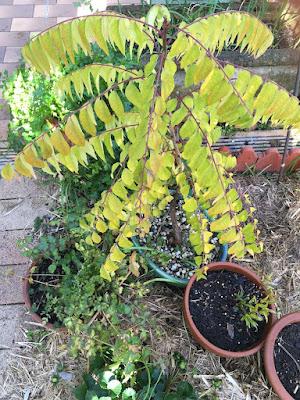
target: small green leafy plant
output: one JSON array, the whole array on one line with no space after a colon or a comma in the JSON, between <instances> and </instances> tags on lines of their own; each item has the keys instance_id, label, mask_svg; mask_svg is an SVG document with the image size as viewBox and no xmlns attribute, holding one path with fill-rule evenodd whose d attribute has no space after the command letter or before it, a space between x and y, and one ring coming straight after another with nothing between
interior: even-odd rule
<instances>
[{"instance_id":1,"label":"small green leafy plant","mask_svg":"<svg viewBox=\"0 0 300 400\"><path fill-rule=\"evenodd\" d=\"M250 297L242 290L236 294L237 307L243 314L241 320L244 321L247 327L257 329L258 323L264 320L267 322L272 311L270 307L274 303L274 299L273 295L270 291L265 297L259 298L255 296Z\"/></svg>"},{"instance_id":2,"label":"small green leafy plant","mask_svg":"<svg viewBox=\"0 0 300 400\"><path fill-rule=\"evenodd\" d=\"M101 349L103 345L109 343L113 344L116 337L123 335L133 347L139 347L142 341L147 338L146 324L149 320L149 314L139 301L147 291L141 283L130 278L133 272L130 264L124 262L114 281L109 282L101 277L99 273L99 265L105 261L105 252L110 248L113 239L109 231L99 247L90 248L78 235L78 231L74 227L73 217L69 222L62 212L59 217L50 222L55 232L45 234L49 228L49 220L36 222L38 239L31 243L34 238L29 237L21 243L23 248L23 253L35 261L36 266L31 275L29 293L32 303L32 311L37 312L45 322L50 322L57 326L63 325L68 328L70 335L70 353L75 356L82 353L92 356ZM136 325L134 336L125 326ZM117 345L119 354L122 348ZM126 328L121 328L122 323Z\"/></svg>"},{"instance_id":3,"label":"small green leafy plant","mask_svg":"<svg viewBox=\"0 0 300 400\"><path fill-rule=\"evenodd\" d=\"M11 118L9 124L8 140L10 147L19 152L27 143L39 136L45 131L49 130L48 124L62 118L65 112L63 103L56 95L54 89L54 83L57 77L46 78L41 74L27 67L23 64L10 76L5 72L1 78L1 86L4 97L10 108Z\"/></svg>"},{"instance_id":4,"label":"small green leafy plant","mask_svg":"<svg viewBox=\"0 0 300 400\"><path fill-rule=\"evenodd\" d=\"M75 389L75 395L78 400L87 400L91 399L96 400L189 400L197 400L196 394L193 388L188 382L182 381L177 384L173 382L174 378L174 371L167 373L158 364L149 362L149 355L144 354L141 359L131 364L131 376L126 375L123 362L117 366L114 364L110 364L110 352L106 351L102 356L98 355L91 360L89 372L83 376L83 383Z\"/></svg>"},{"instance_id":5,"label":"small green leafy plant","mask_svg":"<svg viewBox=\"0 0 300 400\"><path fill-rule=\"evenodd\" d=\"M53 274L59 270L64 273L68 273L71 269L76 267L79 268L82 262L82 258L79 252L75 248L71 238L67 237L63 234L48 234L40 237L38 241L33 247L31 242L33 239L30 235L19 243L24 255L32 260L37 264L41 261L47 261L47 268L46 272Z\"/></svg>"}]
</instances>

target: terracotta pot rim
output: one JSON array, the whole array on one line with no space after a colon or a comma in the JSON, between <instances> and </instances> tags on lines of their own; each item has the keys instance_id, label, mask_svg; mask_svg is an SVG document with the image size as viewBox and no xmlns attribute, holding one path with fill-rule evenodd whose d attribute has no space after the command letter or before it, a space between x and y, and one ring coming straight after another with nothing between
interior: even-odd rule
<instances>
[{"instance_id":1,"label":"terracotta pot rim","mask_svg":"<svg viewBox=\"0 0 300 400\"><path fill-rule=\"evenodd\" d=\"M188 327L194 338L201 346L221 357L232 358L239 358L252 355L260 351L264 343L266 337L272 325L276 319L274 313L271 313L263 335L259 342L249 349L242 351L230 351L222 349L212 343L202 335L194 323L189 308L189 296L191 288L196 279L195 274L190 280L186 288L184 295L184 317ZM229 271L238 273L243 275L258 286L264 291L267 290L256 273L250 269L230 262L216 262L208 265L208 271L228 270ZM272 303L271 308L275 312L275 307Z\"/></svg>"},{"instance_id":2,"label":"terracotta pot rim","mask_svg":"<svg viewBox=\"0 0 300 400\"><path fill-rule=\"evenodd\" d=\"M296 312L290 313L284 316L275 323L272 327L266 339L264 350L264 366L267 377L274 390L282 400L295 400L287 391L284 387L279 378L275 367L274 354L275 341L280 333L285 327L294 323L300 323L300 311Z\"/></svg>"},{"instance_id":3,"label":"terracotta pot rim","mask_svg":"<svg viewBox=\"0 0 300 400\"><path fill-rule=\"evenodd\" d=\"M26 275L23 278L22 292L25 305L33 320L38 323L42 325L45 329L49 330L62 331L62 332L67 330L63 327L57 328L53 325L55 324L49 323L50 322L45 323L40 316L40 315L32 311L32 302L29 295L29 287L30 289L29 279L32 273L32 270L36 267L37 267L36 263L33 262L28 268Z\"/></svg>"}]
</instances>

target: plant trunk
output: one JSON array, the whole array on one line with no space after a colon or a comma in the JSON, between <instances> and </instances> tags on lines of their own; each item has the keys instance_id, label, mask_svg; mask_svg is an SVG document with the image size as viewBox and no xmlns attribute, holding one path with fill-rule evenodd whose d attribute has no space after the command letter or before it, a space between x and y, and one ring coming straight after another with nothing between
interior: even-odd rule
<instances>
[{"instance_id":1,"label":"plant trunk","mask_svg":"<svg viewBox=\"0 0 300 400\"><path fill-rule=\"evenodd\" d=\"M173 229L174 243L176 245L181 245L182 243L182 235L181 230L178 223L176 213L176 208L178 199L177 192L176 193L173 199L170 204L170 213L171 221Z\"/></svg>"}]
</instances>

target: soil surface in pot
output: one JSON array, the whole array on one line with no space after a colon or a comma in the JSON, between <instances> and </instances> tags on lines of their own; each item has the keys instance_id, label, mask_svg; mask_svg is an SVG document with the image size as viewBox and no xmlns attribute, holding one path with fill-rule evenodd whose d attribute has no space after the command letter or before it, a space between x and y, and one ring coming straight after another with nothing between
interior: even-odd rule
<instances>
[{"instance_id":1,"label":"soil surface in pot","mask_svg":"<svg viewBox=\"0 0 300 400\"><path fill-rule=\"evenodd\" d=\"M258 322L258 328L247 328L245 322L241 320L244 314L239 307L236 295L242 291L244 295L250 298L254 296L258 299L265 297L265 294L261 291L259 287L242 275L230 271L222 270L208 272L206 279L195 281L190 290L189 305L191 315L194 323L201 334L210 342L221 349L229 351L243 351L251 348L262 338L266 324L265 320Z\"/></svg>"},{"instance_id":2,"label":"soil surface in pot","mask_svg":"<svg viewBox=\"0 0 300 400\"><path fill-rule=\"evenodd\" d=\"M289 394L296 400L300 400L300 323L295 323L285 327L280 333L275 343L274 352L275 366L279 379Z\"/></svg>"},{"instance_id":3,"label":"soil surface in pot","mask_svg":"<svg viewBox=\"0 0 300 400\"><path fill-rule=\"evenodd\" d=\"M51 263L52 262L46 259L40 261L34 270L29 281L29 295L32 305L31 311L37 313L41 318L47 322L51 323L58 327L62 325L57 319L56 315L53 311L48 313L47 306L47 302L49 294L54 295L56 290L63 275L62 268L58 267L54 274L50 274L48 268Z\"/></svg>"},{"instance_id":4,"label":"soil surface in pot","mask_svg":"<svg viewBox=\"0 0 300 400\"><path fill-rule=\"evenodd\" d=\"M194 258L196 254L189 241L190 227L186 218L185 212L182 208L183 202L180 198L176 203L176 209L175 211L177 224L180 231L181 239L181 243L177 245L174 235L174 231L171 214L172 213L170 203L165 209L161 216L153 219L151 228L148 236L140 239L140 243L151 250L146 250L145 253L149 257L163 270L176 278L187 279L193 275L197 267ZM213 237L211 241L216 247L212 251L207 260L203 262L202 266L215 261L219 261L220 247L217 237Z\"/></svg>"}]
</instances>

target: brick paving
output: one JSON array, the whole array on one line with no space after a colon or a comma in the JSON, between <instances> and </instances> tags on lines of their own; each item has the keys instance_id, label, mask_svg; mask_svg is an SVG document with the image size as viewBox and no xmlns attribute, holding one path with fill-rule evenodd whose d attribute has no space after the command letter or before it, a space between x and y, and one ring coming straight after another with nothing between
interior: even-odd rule
<instances>
[{"instance_id":1,"label":"brick paving","mask_svg":"<svg viewBox=\"0 0 300 400\"><path fill-rule=\"evenodd\" d=\"M0 179L0 385L4 370L9 361L10 354L24 339L22 326L27 317L24 307L22 295L22 279L29 265L29 260L22 256L17 246L17 241L25 236L30 229L36 216L46 214L48 197L40 187L35 182L21 178L16 182L5 182ZM0 72L7 70L10 74L15 70L20 60L20 52L23 45L35 34L71 17L78 15L84 15L89 13L88 7L76 8L73 4L74 0L0 0ZM7 127L9 120L9 112L0 94L0 162L13 157L13 153L7 150ZM101 9L105 9L106 5L116 4L118 0L97 0L96 4L101 5ZM139 2L139 0L125 0L124 4Z\"/></svg>"}]
</instances>

